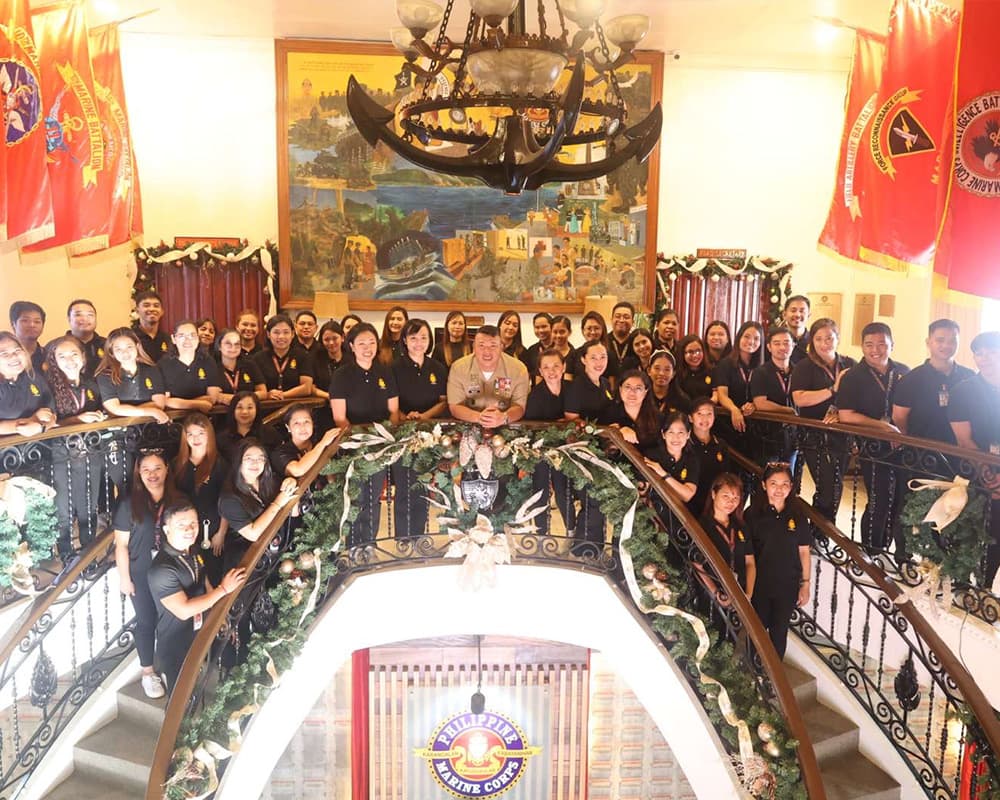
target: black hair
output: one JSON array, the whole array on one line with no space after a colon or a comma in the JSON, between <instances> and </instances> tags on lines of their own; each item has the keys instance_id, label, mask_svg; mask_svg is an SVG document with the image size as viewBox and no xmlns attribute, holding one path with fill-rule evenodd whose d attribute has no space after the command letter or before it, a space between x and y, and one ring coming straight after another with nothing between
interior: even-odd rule
<instances>
[{"instance_id":1,"label":"black hair","mask_svg":"<svg viewBox=\"0 0 1000 800\"><path fill-rule=\"evenodd\" d=\"M946 318L943 318L932 321L928 327L928 336L932 335L937 329L946 329L953 330L957 333L960 333L960 326L956 321Z\"/></svg>"},{"instance_id":2,"label":"black hair","mask_svg":"<svg viewBox=\"0 0 1000 800\"><path fill-rule=\"evenodd\" d=\"M46 314L43 308L39 305L31 301L16 301L10 305L9 312L9 316L11 327L15 326L18 318L23 314L27 312L36 312L40 314L43 324L46 322Z\"/></svg>"},{"instance_id":3,"label":"black hair","mask_svg":"<svg viewBox=\"0 0 1000 800\"><path fill-rule=\"evenodd\" d=\"M379 337L378 332L373 324L361 321L351 329L347 335L346 342L350 348L353 344L353 343L360 334L366 332L373 334L378 342Z\"/></svg>"},{"instance_id":4,"label":"black hair","mask_svg":"<svg viewBox=\"0 0 1000 800\"><path fill-rule=\"evenodd\" d=\"M616 310L620 308L624 308L628 310L634 316L636 312L635 306L631 303L627 301L619 301L612 307L612 316Z\"/></svg>"},{"instance_id":5,"label":"black hair","mask_svg":"<svg viewBox=\"0 0 1000 800\"><path fill-rule=\"evenodd\" d=\"M476 337L481 334L487 336L498 338L500 336L498 328L494 325L490 325L486 324L479 327L476 333Z\"/></svg>"},{"instance_id":6,"label":"black hair","mask_svg":"<svg viewBox=\"0 0 1000 800\"><path fill-rule=\"evenodd\" d=\"M882 322L873 322L866 324L862 329L861 334L862 342L866 336L873 335L883 335L891 342L893 341L892 332L890 326Z\"/></svg>"},{"instance_id":7,"label":"black hair","mask_svg":"<svg viewBox=\"0 0 1000 800\"><path fill-rule=\"evenodd\" d=\"M787 298L783 306L783 311L788 309L789 305L793 302L804 302L806 306L811 312L811 304L809 299L806 295L796 294L798 295L793 295Z\"/></svg>"},{"instance_id":8,"label":"black hair","mask_svg":"<svg viewBox=\"0 0 1000 800\"><path fill-rule=\"evenodd\" d=\"M164 527L175 515L189 511L195 511L197 514L197 509L191 500L184 495L180 495L162 510L161 523Z\"/></svg>"},{"instance_id":9,"label":"black hair","mask_svg":"<svg viewBox=\"0 0 1000 800\"><path fill-rule=\"evenodd\" d=\"M984 331L977 335L972 341L970 345L971 351L975 354L985 349L992 350L1000 350L1000 331Z\"/></svg>"},{"instance_id":10,"label":"black hair","mask_svg":"<svg viewBox=\"0 0 1000 800\"><path fill-rule=\"evenodd\" d=\"M401 333L401 337L405 347L405 342L407 338L416 334L422 329L427 329L429 340L427 351L427 355L433 351L435 342L433 330L430 325L425 319L419 318L411 318L405 323Z\"/></svg>"},{"instance_id":11,"label":"black hair","mask_svg":"<svg viewBox=\"0 0 1000 800\"><path fill-rule=\"evenodd\" d=\"M96 312L96 307L93 302L88 299L82 298L72 300L68 305L66 313L68 317L75 305L87 305Z\"/></svg>"},{"instance_id":12,"label":"black hair","mask_svg":"<svg viewBox=\"0 0 1000 800\"><path fill-rule=\"evenodd\" d=\"M295 413L301 411L306 411L311 416L311 410L310 406L303 402L294 402L287 407L282 415L282 423L287 427Z\"/></svg>"},{"instance_id":13,"label":"black hair","mask_svg":"<svg viewBox=\"0 0 1000 800\"><path fill-rule=\"evenodd\" d=\"M291 318L286 313L278 313L268 319L265 325L265 329L268 334L278 325L283 323L288 325L294 334L294 324Z\"/></svg>"},{"instance_id":14,"label":"black hair","mask_svg":"<svg viewBox=\"0 0 1000 800\"><path fill-rule=\"evenodd\" d=\"M661 433L665 433L671 426L675 422L679 421L683 423L686 429L690 434L691 428L691 424L687 414L681 411L673 411L665 416L660 427Z\"/></svg>"},{"instance_id":15,"label":"black hair","mask_svg":"<svg viewBox=\"0 0 1000 800\"><path fill-rule=\"evenodd\" d=\"M315 323L318 319L316 315L312 310L308 309L301 309L296 313L295 318L296 323L302 316L311 316Z\"/></svg>"},{"instance_id":16,"label":"black hair","mask_svg":"<svg viewBox=\"0 0 1000 800\"><path fill-rule=\"evenodd\" d=\"M162 304L162 299L158 292L151 289L136 292L133 299L136 306L138 306L140 302L150 299L154 299L158 301Z\"/></svg>"}]
</instances>

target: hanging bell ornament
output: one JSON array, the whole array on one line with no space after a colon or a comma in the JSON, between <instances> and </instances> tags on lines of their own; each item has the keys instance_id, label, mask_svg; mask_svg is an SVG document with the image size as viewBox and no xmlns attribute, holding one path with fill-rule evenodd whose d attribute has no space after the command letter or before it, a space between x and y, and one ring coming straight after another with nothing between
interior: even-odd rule
<instances>
[{"instance_id":1,"label":"hanging bell ornament","mask_svg":"<svg viewBox=\"0 0 1000 800\"><path fill-rule=\"evenodd\" d=\"M499 450L507 443L503 436L499 434L494 434L491 439L491 444L494 450Z\"/></svg>"},{"instance_id":2,"label":"hanging bell ornament","mask_svg":"<svg viewBox=\"0 0 1000 800\"><path fill-rule=\"evenodd\" d=\"M290 558L286 558L281 561L279 568L280 575L289 576L295 569L295 561Z\"/></svg>"},{"instance_id":3,"label":"hanging bell ornament","mask_svg":"<svg viewBox=\"0 0 1000 800\"><path fill-rule=\"evenodd\" d=\"M771 741L774 735L775 731L774 727L770 724L766 722L763 722L758 725L757 732L759 737L762 742L767 743Z\"/></svg>"},{"instance_id":4,"label":"hanging bell ornament","mask_svg":"<svg viewBox=\"0 0 1000 800\"><path fill-rule=\"evenodd\" d=\"M781 748L772 740L766 744L764 749L766 753L770 756L774 758L778 758L781 754Z\"/></svg>"},{"instance_id":5,"label":"hanging bell ornament","mask_svg":"<svg viewBox=\"0 0 1000 800\"><path fill-rule=\"evenodd\" d=\"M308 551L303 553L299 556L298 565L302 570L312 570L315 566L315 555L311 552Z\"/></svg>"}]
</instances>

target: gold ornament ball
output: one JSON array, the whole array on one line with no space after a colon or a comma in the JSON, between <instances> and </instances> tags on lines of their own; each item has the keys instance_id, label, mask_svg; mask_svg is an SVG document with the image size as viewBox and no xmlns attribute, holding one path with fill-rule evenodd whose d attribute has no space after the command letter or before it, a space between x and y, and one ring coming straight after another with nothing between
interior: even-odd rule
<instances>
[{"instance_id":1,"label":"gold ornament ball","mask_svg":"<svg viewBox=\"0 0 1000 800\"><path fill-rule=\"evenodd\" d=\"M766 722L761 722L756 730L761 741L766 743L771 741L774 735L775 731L774 727L770 724Z\"/></svg>"},{"instance_id":2,"label":"gold ornament ball","mask_svg":"<svg viewBox=\"0 0 1000 800\"><path fill-rule=\"evenodd\" d=\"M767 754L775 759L781 755L781 750L775 741L771 741L766 744L764 749Z\"/></svg>"},{"instance_id":3,"label":"gold ornament ball","mask_svg":"<svg viewBox=\"0 0 1000 800\"><path fill-rule=\"evenodd\" d=\"M451 459L455 457L455 451L449 448L445 448L447 449L442 450L442 457L446 459Z\"/></svg>"},{"instance_id":4,"label":"gold ornament ball","mask_svg":"<svg viewBox=\"0 0 1000 800\"><path fill-rule=\"evenodd\" d=\"M304 552L299 557L299 567L304 570L312 570L315 566L315 555L311 552Z\"/></svg>"},{"instance_id":5,"label":"gold ornament ball","mask_svg":"<svg viewBox=\"0 0 1000 800\"><path fill-rule=\"evenodd\" d=\"M495 434L491 439L491 444L494 449L497 450L501 449L506 443L506 442L503 436L499 434Z\"/></svg>"},{"instance_id":6,"label":"gold ornament ball","mask_svg":"<svg viewBox=\"0 0 1000 800\"><path fill-rule=\"evenodd\" d=\"M295 564L294 560L290 558L286 558L281 561L279 568L279 573L286 576L291 574L295 568Z\"/></svg>"},{"instance_id":7,"label":"gold ornament ball","mask_svg":"<svg viewBox=\"0 0 1000 800\"><path fill-rule=\"evenodd\" d=\"M442 448L449 448L452 444L452 437L448 435L442 435L440 439L440 443Z\"/></svg>"},{"instance_id":8,"label":"gold ornament ball","mask_svg":"<svg viewBox=\"0 0 1000 800\"><path fill-rule=\"evenodd\" d=\"M770 300L773 303L778 303L780 298L776 295L771 295Z\"/></svg>"}]
</instances>

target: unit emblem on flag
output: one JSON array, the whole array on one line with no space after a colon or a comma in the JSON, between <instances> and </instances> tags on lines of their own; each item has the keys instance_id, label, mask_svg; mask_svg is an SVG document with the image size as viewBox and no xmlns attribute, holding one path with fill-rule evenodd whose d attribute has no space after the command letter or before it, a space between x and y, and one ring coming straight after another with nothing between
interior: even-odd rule
<instances>
[{"instance_id":1,"label":"unit emblem on flag","mask_svg":"<svg viewBox=\"0 0 1000 800\"><path fill-rule=\"evenodd\" d=\"M0 105L6 130L6 144L10 146L16 145L36 128L41 118L41 98L38 77L25 65L12 59L0 59Z\"/></svg>"},{"instance_id":2,"label":"unit emblem on flag","mask_svg":"<svg viewBox=\"0 0 1000 800\"><path fill-rule=\"evenodd\" d=\"M909 104L920 100L921 90L912 90L904 86L885 101L874 118L870 135L870 146L872 157L877 168L891 178L895 178L896 170L893 159L915 154L934 151L936 146L924 127L918 120Z\"/></svg>"},{"instance_id":3,"label":"unit emblem on flag","mask_svg":"<svg viewBox=\"0 0 1000 800\"><path fill-rule=\"evenodd\" d=\"M973 194L985 197L1000 197L1000 91L982 94L970 101L958 112L956 130L956 147L955 180L960 187Z\"/></svg>"},{"instance_id":4,"label":"unit emblem on flag","mask_svg":"<svg viewBox=\"0 0 1000 800\"><path fill-rule=\"evenodd\" d=\"M432 735L426 748L416 748L415 754L426 760L433 775L440 786L455 797L491 798L499 796L513 787L524 775L528 758L540 754L541 748L526 745L524 734L514 722L494 712L475 714L467 711L450 716Z\"/></svg>"}]
</instances>

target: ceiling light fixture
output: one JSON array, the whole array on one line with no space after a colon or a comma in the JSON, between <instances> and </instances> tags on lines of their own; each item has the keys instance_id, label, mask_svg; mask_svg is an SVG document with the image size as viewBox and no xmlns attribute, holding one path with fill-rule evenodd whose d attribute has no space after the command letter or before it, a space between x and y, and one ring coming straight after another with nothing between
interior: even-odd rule
<instances>
[{"instance_id":1,"label":"ceiling light fixture","mask_svg":"<svg viewBox=\"0 0 1000 800\"><path fill-rule=\"evenodd\" d=\"M432 0L397 0L397 11L403 26L391 29L390 37L421 84L393 112L371 98L352 74L347 87L347 107L358 130L372 148L381 142L410 162L438 173L476 178L511 195L551 182L588 180L607 174L632 158L644 162L659 139L663 117L659 102L642 121L627 125L628 112L616 70L634 60L634 50L649 30L649 18L639 13L619 16L600 24L606 0L549 0L561 31L549 33L545 0L537 0L537 31L526 31L526 0L470 0L471 7L463 41L454 41L446 35L455 0L448 0L444 8ZM598 158L579 163L563 160L566 146L591 145L586 151ZM554 91L563 72L571 76L561 96ZM573 22L579 28L572 36L566 22ZM432 43L425 38L435 29L440 29ZM485 118L493 120L491 130L481 122ZM585 70L588 64L593 74L588 80ZM604 92L586 91L604 85Z\"/></svg>"}]
</instances>

